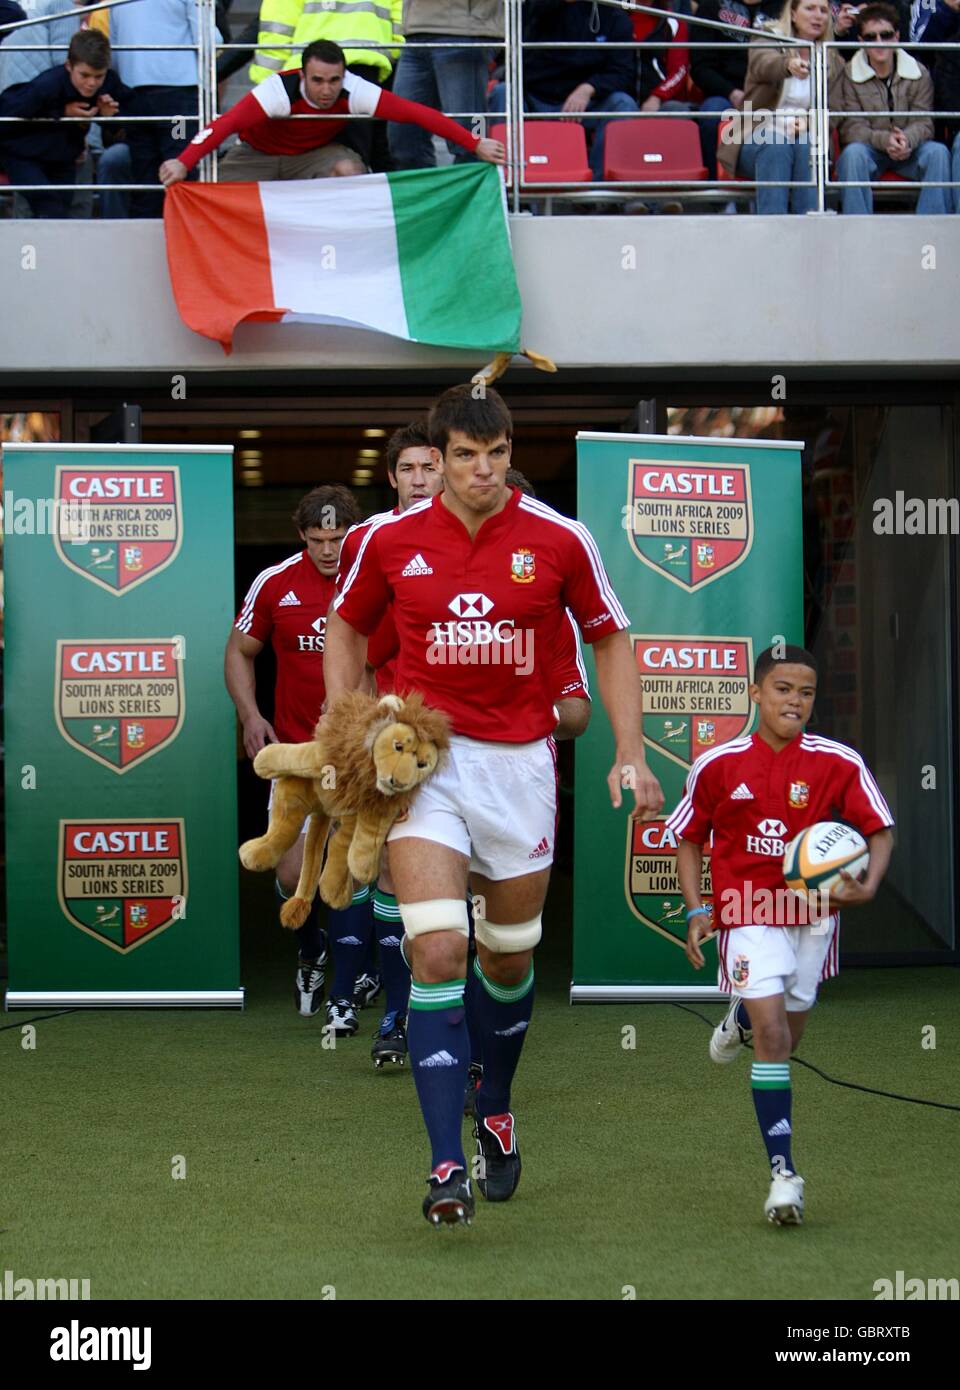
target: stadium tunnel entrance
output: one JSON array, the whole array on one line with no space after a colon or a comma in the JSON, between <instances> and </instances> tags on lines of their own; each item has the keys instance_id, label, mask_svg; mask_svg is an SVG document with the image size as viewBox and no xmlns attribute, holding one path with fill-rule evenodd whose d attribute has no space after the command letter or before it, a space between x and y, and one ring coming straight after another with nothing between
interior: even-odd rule
<instances>
[{"instance_id":1,"label":"stadium tunnel entrance","mask_svg":"<svg viewBox=\"0 0 960 1390\"><path fill-rule=\"evenodd\" d=\"M881 894L868 912L849 913L843 922L845 963L940 963L956 961L957 815L957 543L955 534L878 535L875 503L901 493L933 499L957 497L958 390L951 381L877 382L791 381L789 403L772 401L769 381L637 379L637 373L616 369L606 373L510 373L498 384L515 418L514 464L529 477L542 501L576 516L576 432L582 430L803 440L805 640L822 665L815 728L858 748L877 775L898 822L897 851ZM122 441L125 430L149 444L233 444L236 608L256 574L300 547L290 516L303 493L322 482L339 482L353 489L365 516L393 504L382 455L391 430L425 413L431 402L453 379L449 373L422 373L385 382L382 373L353 373L340 379L191 381L183 399L171 396L170 378L128 381L91 390L72 383L30 391L0 388L0 440ZM557 879L572 873L574 752L568 744L561 751L561 821ZM261 832L265 813L264 786L252 773L238 740L241 839ZM274 672L268 648L258 660L258 701L269 719ZM569 928L569 893L560 891L557 905Z\"/></svg>"}]
</instances>

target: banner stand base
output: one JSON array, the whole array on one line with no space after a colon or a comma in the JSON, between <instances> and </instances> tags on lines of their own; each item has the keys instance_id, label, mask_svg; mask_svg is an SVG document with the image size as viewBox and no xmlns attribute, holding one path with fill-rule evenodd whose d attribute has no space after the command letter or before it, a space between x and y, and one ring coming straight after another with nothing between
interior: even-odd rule
<instances>
[{"instance_id":1,"label":"banner stand base","mask_svg":"<svg viewBox=\"0 0 960 1390\"><path fill-rule=\"evenodd\" d=\"M7 990L4 1007L7 1011L41 1007L80 1008L233 1008L242 1009L244 1005L244 988L230 990L167 991L143 990L115 991L95 991Z\"/></svg>"},{"instance_id":2,"label":"banner stand base","mask_svg":"<svg viewBox=\"0 0 960 1390\"><path fill-rule=\"evenodd\" d=\"M570 984L570 1003L673 1002L685 1001L722 1002L731 998L730 994L717 986L633 984L599 985Z\"/></svg>"}]
</instances>

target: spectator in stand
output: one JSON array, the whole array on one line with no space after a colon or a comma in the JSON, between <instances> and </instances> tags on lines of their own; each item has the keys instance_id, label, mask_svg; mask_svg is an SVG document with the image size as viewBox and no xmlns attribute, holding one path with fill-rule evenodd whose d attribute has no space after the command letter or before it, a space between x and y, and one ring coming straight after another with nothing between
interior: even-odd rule
<instances>
[{"instance_id":1,"label":"spectator in stand","mask_svg":"<svg viewBox=\"0 0 960 1390\"><path fill-rule=\"evenodd\" d=\"M0 0L0 45L10 32L15 32L3 27L24 21L28 17L22 7L13 0Z\"/></svg>"},{"instance_id":2,"label":"spectator in stand","mask_svg":"<svg viewBox=\"0 0 960 1390\"><path fill-rule=\"evenodd\" d=\"M53 66L64 63L70 39L81 27L84 17L67 15L62 18L49 18L69 11L71 4L78 6L85 4L88 0L35 0L19 18L44 19L15 32L8 40L9 45L32 46L37 50L32 52L0 50L0 92L28 82Z\"/></svg>"},{"instance_id":3,"label":"spectator in stand","mask_svg":"<svg viewBox=\"0 0 960 1390\"><path fill-rule=\"evenodd\" d=\"M603 179L605 119L584 113L627 113L639 110L633 95L637 82L635 51L605 45L633 42L633 31L628 14L587 0L527 0L523 8L523 38L526 43L576 43L584 46L574 49L531 49L524 53L524 109L532 112L582 116L585 129L594 131L589 160L594 179ZM506 84L498 83L489 95L489 112L500 115L505 112Z\"/></svg>"},{"instance_id":4,"label":"spectator in stand","mask_svg":"<svg viewBox=\"0 0 960 1390\"><path fill-rule=\"evenodd\" d=\"M161 166L160 177L166 188L179 181L230 134L240 134L240 142L225 158L220 170L223 181L255 181L355 175L366 172L357 152L336 142L347 121L296 121L289 117L319 111L339 115L358 113L396 121L413 122L462 146L485 162L504 163L506 151L502 143L469 134L454 121L430 108L405 100L346 70L343 50L329 40L319 40L307 46L302 55L302 69L271 74L174 157Z\"/></svg>"},{"instance_id":5,"label":"spectator in stand","mask_svg":"<svg viewBox=\"0 0 960 1390\"><path fill-rule=\"evenodd\" d=\"M840 90L839 109L851 113L841 121L840 137L843 148L837 166L837 183L851 183L843 191L842 209L845 214L863 214L873 212L872 188L852 185L877 179L889 169L911 180L945 183L950 179L950 156L945 146L933 139L934 84L929 72L902 48L872 47L857 50L845 69ZM864 43L898 42L899 38L899 12L889 3L866 4L858 14L858 35ZM942 214L953 210L948 187L927 187L922 188L916 209L918 214ZM879 119L869 119L866 113L887 113L892 111L916 113L906 118L882 114Z\"/></svg>"},{"instance_id":6,"label":"spectator in stand","mask_svg":"<svg viewBox=\"0 0 960 1390\"><path fill-rule=\"evenodd\" d=\"M404 0L402 25L405 43L398 62L394 86L396 95L441 110L484 113L489 70L494 44L503 40L503 0ZM390 124L388 130L391 155L398 169L431 167L437 162L430 134L414 126ZM468 39L474 41L453 47L434 49L423 46L430 42L453 43ZM450 145L455 161L470 157L462 148ZM467 131L477 123L464 116L458 120Z\"/></svg>"},{"instance_id":7,"label":"spectator in stand","mask_svg":"<svg viewBox=\"0 0 960 1390\"><path fill-rule=\"evenodd\" d=\"M133 89L124 114L141 117L169 117L160 121L137 121L126 124L133 183L150 184L156 180L158 165L175 155L183 140L196 132L198 121L190 118L199 108L197 53L175 49L116 53L116 69L124 84ZM198 45L199 35L196 0L141 0L112 9L110 21L114 45ZM142 191L130 194L130 216L136 218L162 216L163 195L159 188L157 193ZM188 118L178 122L173 117Z\"/></svg>"},{"instance_id":8,"label":"spectator in stand","mask_svg":"<svg viewBox=\"0 0 960 1390\"><path fill-rule=\"evenodd\" d=\"M633 13L631 19L634 36L639 43L662 43L663 47L638 49L640 111L651 115L662 110L686 110L690 108L689 94L690 76L687 23L682 18ZM671 5L671 0L663 0L665 8Z\"/></svg>"},{"instance_id":9,"label":"spectator in stand","mask_svg":"<svg viewBox=\"0 0 960 1390\"><path fill-rule=\"evenodd\" d=\"M699 0L697 15L688 21L690 42L717 44L716 48L692 48L691 71L692 81L704 95L699 111L712 113L698 121L703 159L709 179L716 179L718 132L724 113L743 108L749 44L753 36L747 30L765 28L779 16L783 0ZM697 17L737 27L744 32L709 28L697 24Z\"/></svg>"},{"instance_id":10,"label":"spectator in stand","mask_svg":"<svg viewBox=\"0 0 960 1390\"><path fill-rule=\"evenodd\" d=\"M932 36L928 37L926 32L931 20L946 7L946 0L909 0L908 4L898 6L902 13L905 7L909 16L906 29L901 22L901 32L909 33L909 40L914 43L921 41L932 42L937 41Z\"/></svg>"},{"instance_id":11,"label":"spectator in stand","mask_svg":"<svg viewBox=\"0 0 960 1390\"><path fill-rule=\"evenodd\" d=\"M811 155L810 109L813 105L812 49L792 45L773 49L759 41L751 47L745 81L744 113L735 118L717 156L727 170L757 181L757 212L763 214L805 213L816 209L817 197ZM769 33L821 43L832 38L832 23L828 0L792 0ZM828 92L839 92L844 66L841 55L832 48L829 52ZM778 186L793 182L797 187Z\"/></svg>"},{"instance_id":12,"label":"spectator in stand","mask_svg":"<svg viewBox=\"0 0 960 1390\"><path fill-rule=\"evenodd\" d=\"M71 184L75 181L77 161L82 157L88 124L60 122L62 117L79 117L88 120L115 116L129 95L110 65L110 45L101 33L87 29L73 35L64 65L50 68L32 80L0 94L0 117L12 116L30 119L31 124L0 124L0 160L13 184ZM24 196L37 218L67 218L73 194L68 190L26 192Z\"/></svg>"},{"instance_id":13,"label":"spectator in stand","mask_svg":"<svg viewBox=\"0 0 960 1390\"><path fill-rule=\"evenodd\" d=\"M960 52L930 49L929 56L934 86L934 106L936 111L960 111ZM960 43L960 0L939 0L936 12L930 16L923 30L921 40L922 44L945 43ZM960 180L960 120L948 119L941 123L942 132L951 147L952 177L955 184ZM951 191L954 211L960 211L960 188L955 187Z\"/></svg>"}]
</instances>

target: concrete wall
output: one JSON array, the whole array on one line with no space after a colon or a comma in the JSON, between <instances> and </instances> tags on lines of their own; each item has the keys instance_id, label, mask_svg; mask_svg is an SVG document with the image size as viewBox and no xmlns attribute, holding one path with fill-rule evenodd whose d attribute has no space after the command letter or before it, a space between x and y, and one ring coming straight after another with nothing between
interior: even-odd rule
<instances>
[{"instance_id":1,"label":"concrete wall","mask_svg":"<svg viewBox=\"0 0 960 1390\"><path fill-rule=\"evenodd\" d=\"M960 219L887 214L871 218L813 217L690 216L513 218L512 234L524 310L524 344L553 358L559 367L716 368L727 365L749 372L830 365L845 369L951 367L958 358L958 268L960 264ZM248 325L237 330L233 356L184 327L172 301L160 222L0 221L0 372L32 377L47 371L78 372L92 380L98 372L141 371L392 369L483 365L475 355L416 346L358 330L310 325ZM23 269L25 246L35 248L36 269Z\"/></svg>"}]
</instances>

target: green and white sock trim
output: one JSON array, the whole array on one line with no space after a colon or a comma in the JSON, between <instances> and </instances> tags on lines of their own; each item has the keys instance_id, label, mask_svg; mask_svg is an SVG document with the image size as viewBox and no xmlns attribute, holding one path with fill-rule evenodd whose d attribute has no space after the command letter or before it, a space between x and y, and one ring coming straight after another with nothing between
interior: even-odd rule
<instances>
[{"instance_id":1,"label":"green and white sock trim","mask_svg":"<svg viewBox=\"0 0 960 1390\"><path fill-rule=\"evenodd\" d=\"M532 963L527 974L521 982L514 986L502 986L490 980L483 972L478 959L474 958L473 970L485 990L497 1003L511 1003L519 1001L528 993L533 986L534 980L534 969Z\"/></svg>"},{"instance_id":2,"label":"green and white sock trim","mask_svg":"<svg viewBox=\"0 0 960 1390\"><path fill-rule=\"evenodd\" d=\"M751 1080L753 1089L776 1090L790 1089L791 1083L789 1062L779 1063L754 1061L752 1065Z\"/></svg>"},{"instance_id":3,"label":"green and white sock trim","mask_svg":"<svg viewBox=\"0 0 960 1390\"><path fill-rule=\"evenodd\" d=\"M458 1007L463 1005L464 990L466 982L464 978L440 983L426 983L412 982L409 1005L411 1009L426 1010L438 1010Z\"/></svg>"},{"instance_id":4,"label":"green and white sock trim","mask_svg":"<svg viewBox=\"0 0 960 1390\"><path fill-rule=\"evenodd\" d=\"M395 896L376 887L373 895L374 907L374 917L378 920L398 923L402 921L400 906Z\"/></svg>"},{"instance_id":5,"label":"green and white sock trim","mask_svg":"<svg viewBox=\"0 0 960 1390\"><path fill-rule=\"evenodd\" d=\"M371 898L371 890L370 885L362 885L353 893L352 904L354 906L365 903Z\"/></svg>"}]
</instances>

